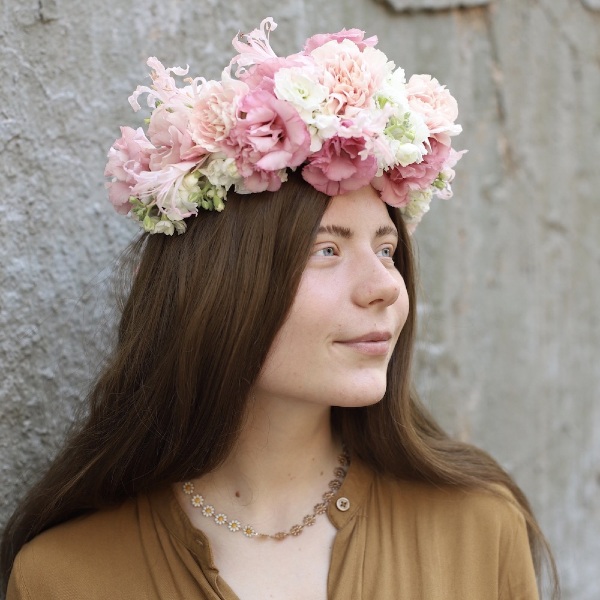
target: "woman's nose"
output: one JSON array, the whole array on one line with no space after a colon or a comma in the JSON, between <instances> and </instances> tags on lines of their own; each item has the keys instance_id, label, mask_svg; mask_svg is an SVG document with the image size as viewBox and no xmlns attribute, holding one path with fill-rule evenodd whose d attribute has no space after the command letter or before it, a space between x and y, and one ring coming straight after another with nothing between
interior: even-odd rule
<instances>
[{"instance_id":1,"label":"woman's nose","mask_svg":"<svg viewBox=\"0 0 600 600\"><path fill-rule=\"evenodd\" d=\"M378 256L373 255L368 259L362 260L360 264L356 264L354 294L354 301L361 306L368 306L380 304L383 306L391 305L398 299L401 289L400 275L397 270L384 264Z\"/></svg>"}]
</instances>

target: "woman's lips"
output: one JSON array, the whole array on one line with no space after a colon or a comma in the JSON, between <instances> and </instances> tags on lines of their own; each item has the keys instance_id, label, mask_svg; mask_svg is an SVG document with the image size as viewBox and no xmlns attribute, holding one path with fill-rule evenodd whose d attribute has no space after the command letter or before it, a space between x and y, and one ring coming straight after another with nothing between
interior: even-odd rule
<instances>
[{"instance_id":1,"label":"woman's lips","mask_svg":"<svg viewBox=\"0 0 600 600\"><path fill-rule=\"evenodd\" d=\"M391 333L387 332L370 332L370 333L354 338L346 340L342 340L335 342L342 346L366 355L373 356L384 356L389 353L390 347Z\"/></svg>"}]
</instances>

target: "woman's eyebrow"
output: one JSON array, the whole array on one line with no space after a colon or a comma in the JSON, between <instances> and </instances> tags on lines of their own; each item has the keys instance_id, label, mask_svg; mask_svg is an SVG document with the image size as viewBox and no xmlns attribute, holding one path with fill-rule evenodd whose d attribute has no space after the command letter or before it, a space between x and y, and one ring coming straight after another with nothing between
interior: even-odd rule
<instances>
[{"instance_id":1,"label":"woman's eyebrow","mask_svg":"<svg viewBox=\"0 0 600 600\"><path fill-rule=\"evenodd\" d=\"M325 226L320 226L317 231L317 235L323 233L327 233L331 235L335 235L345 239L351 239L353 236L353 231L348 228L336 225L329 225ZM383 225L376 230L375 235L376 238L391 235L397 238L398 234L396 228L388 225Z\"/></svg>"},{"instance_id":2,"label":"woman's eyebrow","mask_svg":"<svg viewBox=\"0 0 600 600\"><path fill-rule=\"evenodd\" d=\"M396 228L392 226L388 225L387 225L380 227L376 232L375 237L383 237L389 235L391 235L397 238L398 238L398 233Z\"/></svg>"},{"instance_id":3,"label":"woman's eyebrow","mask_svg":"<svg viewBox=\"0 0 600 600\"><path fill-rule=\"evenodd\" d=\"M320 226L317 231L317 234L323 233L327 233L331 235L336 235L345 239L349 239L353 236L353 232L349 228L343 227L336 225L328 225L326 226Z\"/></svg>"}]
</instances>

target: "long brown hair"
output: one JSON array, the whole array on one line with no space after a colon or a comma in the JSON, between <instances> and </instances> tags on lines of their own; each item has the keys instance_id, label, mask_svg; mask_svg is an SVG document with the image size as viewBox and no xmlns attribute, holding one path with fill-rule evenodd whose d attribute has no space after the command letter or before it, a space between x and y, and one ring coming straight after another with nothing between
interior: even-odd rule
<instances>
[{"instance_id":1,"label":"long brown hair","mask_svg":"<svg viewBox=\"0 0 600 600\"><path fill-rule=\"evenodd\" d=\"M293 174L278 192L240 196L232 194L223 213L200 212L183 235L170 238L163 235L143 236L131 247L128 260L137 266L122 313L116 349L89 394L89 415L71 435L43 478L32 488L13 515L3 534L0 561L2 585L5 590L14 559L21 546L43 531L82 513L111 505L165 484L196 477L215 469L229 454L244 422L248 392L259 373L272 342L292 304L317 228L330 200ZM352 452L376 470L391 476L474 489L491 489L498 483L510 489L527 520L529 537L538 573L540 552L546 552L554 583L556 570L545 541L523 493L494 460L477 448L449 439L411 392L411 363L415 329L415 277L410 239L397 211L389 209L401 237L394 260L405 281L411 309L389 366L387 392L380 403L362 408L332 408L332 424Z\"/></svg>"}]
</instances>

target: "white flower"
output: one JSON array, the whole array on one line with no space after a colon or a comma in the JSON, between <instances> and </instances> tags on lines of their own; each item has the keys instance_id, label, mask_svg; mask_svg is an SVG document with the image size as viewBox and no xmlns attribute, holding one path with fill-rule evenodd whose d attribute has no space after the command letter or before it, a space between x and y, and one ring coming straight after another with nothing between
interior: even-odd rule
<instances>
[{"instance_id":1,"label":"white flower","mask_svg":"<svg viewBox=\"0 0 600 600\"><path fill-rule=\"evenodd\" d=\"M385 168L399 164L403 166L421 162L423 157L427 152L427 148L425 144L429 136L429 131L422 117L417 113L409 111L397 113L390 118L384 131L384 138L393 159L392 164L385 164L385 160L379 163L381 167Z\"/></svg>"},{"instance_id":2,"label":"white flower","mask_svg":"<svg viewBox=\"0 0 600 600\"><path fill-rule=\"evenodd\" d=\"M185 233L187 226L185 221L181 220L182 221L174 221L173 224L176 232L179 234Z\"/></svg>"},{"instance_id":3,"label":"white flower","mask_svg":"<svg viewBox=\"0 0 600 600\"><path fill-rule=\"evenodd\" d=\"M424 190L414 190L409 193L410 202L405 206L400 208L403 217L407 224L410 231L414 230L423 217L429 210L433 192L431 188Z\"/></svg>"},{"instance_id":4,"label":"white flower","mask_svg":"<svg viewBox=\"0 0 600 600\"><path fill-rule=\"evenodd\" d=\"M215 155L205 166L197 171L204 175L213 186L225 188L227 190L241 179L236 166L235 158L228 158L224 156Z\"/></svg>"},{"instance_id":5,"label":"white flower","mask_svg":"<svg viewBox=\"0 0 600 600\"><path fill-rule=\"evenodd\" d=\"M245 525L242 530L243 534L247 537L255 537L257 534L253 527L250 525Z\"/></svg>"},{"instance_id":6,"label":"white flower","mask_svg":"<svg viewBox=\"0 0 600 600\"><path fill-rule=\"evenodd\" d=\"M167 219L160 219L160 220L156 217L148 217L153 221L153 226L150 233L163 233L167 235L172 235L175 231L174 223ZM146 226L146 219L144 222L144 227L148 232L149 230Z\"/></svg>"},{"instance_id":7,"label":"white flower","mask_svg":"<svg viewBox=\"0 0 600 600\"><path fill-rule=\"evenodd\" d=\"M232 532L236 532L240 530L242 526L241 527L241 522L238 520L234 519L228 523L228 529Z\"/></svg>"},{"instance_id":8,"label":"white flower","mask_svg":"<svg viewBox=\"0 0 600 600\"><path fill-rule=\"evenodd\" d=\"M341 120L338 128L337 135L344 138L365 138L366 146L369 150L371 146L370 142L383 134L388 120L388 116L387 111L383 111L379 109L363 109L350 119L345 119Z\"/></svg>"},{"instance_id":9,"label":"white flower","mask_svg":"<svg viewBox=\"0 0 600 600\"><path fill-rule=\"evenodd\" d=\"M389 74L385 79L380 89L376 92L375 97L380 105L390 103L395 107L399 108L404 112L409 110L409 106L407 97L405 73L403 69L399 67Z\"/></svg>"},{"instance_id":10,"label":"white flower","mask_svg":"<svg viewBox=\"0 0 600 600\"><path fill-rule=\"evenodd\" d=\"M193 214L197 214L198 204L195 199L198 195L200 188L196 186L190 189L182 186L177 190L177 194L172 197L172 205L164 208L166 217L173 221L179 221Z\"/></svg>"},{"instance_id":11,"label":"white flower","mask_svg":"<svg viewBox=\"0 0 600 600\"><path fill-rule=\"evenodd\" d=\"M178 190L179 207L191 212L192 212L196 209L197 203L193 201L193 196L198 194L200 190L198 183L200 177L200 173L196 171L197 172L190 173L183 177L182 182Z\"/></svg>"},{"instance_id":12,"label":"white flower","mask_svg":"<svg viewBox=\"0 0 600 600\"><path fill-rule=\"evenodd\" d=\"M411 127L413 138L414 136L413 143L419 145L424 144L430 136L430 132L423 117L418 113L414 111L410 111L409 116L410 127Z\"/></svg>"},{"instance_id":13,"label":"white flower","mask_svg":"<svg viewBox=\"0 0 600 600\"><path fill-rule=\"evenodd\" d=\"M421 162L424 153L417 145L410 143L402 143L394 139L391 144L393 154L395 158L395 162L398 163L402 166L407 166L411 164Z\"/></svg>"},{"instance_id":14,"label":"white flower","mask_svg":"<svg viewBox=\"0 0 600 600\"><path fill-rule=\"evenodd\" d=\"M329 90L323 85L318 82L318 76L316 72L303 67L280 68L274 75L274 80L275 84L274 89L275 95L280 99L291 103L296 109L305 123L310 124L313 122L313 118L315 111L319 110L322 106L326 102Z\"/></svg>"},{"instance_id":15,"label":"white flower","mask_svg":"<svg viewBox=\"0 0 600 600\"><path fill-rule=\"evenodd\" d=\"M310 149L311 153L317 152L321 149L324 140L329 139L337 134L340 127L340 120L336 115L316 114L313 120L313 124L309 126L309 130L311 137L311 144Z\"/></svg>"}]
</instances>

